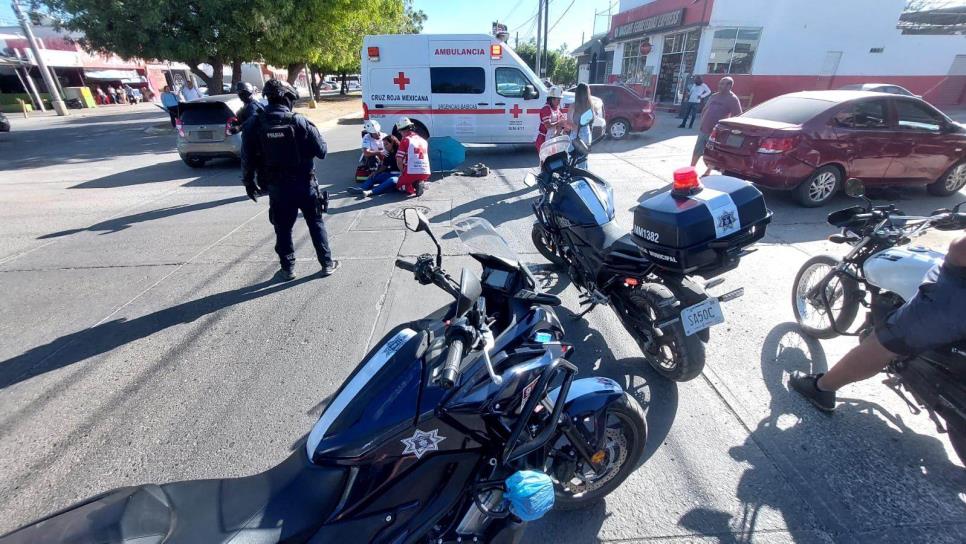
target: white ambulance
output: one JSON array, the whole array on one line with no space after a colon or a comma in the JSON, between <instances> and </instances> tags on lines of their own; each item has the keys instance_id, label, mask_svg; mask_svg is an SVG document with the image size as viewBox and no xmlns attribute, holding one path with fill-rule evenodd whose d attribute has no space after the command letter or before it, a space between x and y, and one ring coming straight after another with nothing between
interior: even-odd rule
<instances>
[{"instance_id":1,"label":"white ambulance","mask_svg":"<svg viewBox=\"0 0 966 544\"><path fill-rule=\"evenodd\" d=\"M432 137L450 136L463 143L533 143L538 133L540 109L546 104L547 90L536 75L509 46L488 35L371 35L365 37L362 52L363 109L367 118L377 120L388 130L400 116L406 116L413 120L419 132ZM596 127L604 124L601 101L595 97L592 101L600 116L595 122ZM573 93L565 93L562 108L573 102Z\"/></svg>"}]
</instances>

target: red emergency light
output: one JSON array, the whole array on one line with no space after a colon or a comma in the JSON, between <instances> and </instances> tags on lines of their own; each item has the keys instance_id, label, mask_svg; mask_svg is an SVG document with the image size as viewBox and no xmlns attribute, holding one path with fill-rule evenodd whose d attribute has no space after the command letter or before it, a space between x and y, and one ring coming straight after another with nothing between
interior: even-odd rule
<instances>
[{"instance_id":1,"label":"red emergency light","mask_svg":"<svg viewBox=\"0 0 966 544\"><path fill-rule=\"evenodd\" d=\"M693 167L690 166L676 169L673 174L673 181L672 194L679 196L685 196L694 194L700 191L702 187L698 177L697 170Z\"/></svg>"},{"instance_id":2,"label":"red emergency light","mask_svg":"<svg viewBox=\"0 0 966 544\"><path fill-rule=\"evenodd\" d=\"M379 47L371 46L367 48L367 53L370 61L378 61L380 56Z\"/></svg>"},{"instance_id":3,"label":"red emergency light","mask_svg":"<svg viewBox=\"0 0 966 544\"><path fill-rule=\"evenodd\" d=\"M498 44L492 44L490 48L490 55L492 60L500 60L502 57L502 45Z\"/></svg>"}]
</instances>

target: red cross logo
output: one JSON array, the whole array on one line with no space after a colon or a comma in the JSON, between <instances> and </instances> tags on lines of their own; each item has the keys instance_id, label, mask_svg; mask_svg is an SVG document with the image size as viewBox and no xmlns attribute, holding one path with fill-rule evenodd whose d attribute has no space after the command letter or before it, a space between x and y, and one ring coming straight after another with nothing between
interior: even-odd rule
<instances>
[{"instance_id":1,"label":"red cross logo","mask_svg":"<svg viewBox=\"0 0 966 544\"><path fill-rule=\"evenodd\" d=\"M420 159L425 159L426 151L423 147L419 146L415 146L414 149L414 154Z\"/></svg>"},{"instance_id":2,"label":"red cross logo","mask_svg":"<svg viewBox=\"0 0 966 544\"><path fill-rule=\"evenodd\" d=\"M514 119L518 118L520 114L524 112L524 110L520 108L518 104L514 104L512 109L508 111L513 115Z\"/></svg>"},{"instance_id":3,"label":"red cross logo","mask_svg":"<svg viewBox=\"0 0 966 544\"><path fill-rule=\"evenodd\" d=\"M393 83L399 86L399 90L405 90L406 86L412 81L405 76L404 72L400 71L397 77L393 79Z\"/></svg>"}]
</instances>

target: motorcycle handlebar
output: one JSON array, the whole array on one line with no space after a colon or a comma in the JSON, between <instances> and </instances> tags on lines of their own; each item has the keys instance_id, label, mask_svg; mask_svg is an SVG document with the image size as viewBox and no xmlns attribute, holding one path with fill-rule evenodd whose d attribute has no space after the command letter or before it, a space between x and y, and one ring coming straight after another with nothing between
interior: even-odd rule
<instances>
[{"instance_id":1,"label":"motorcycle handlebar","mask_svg":"<svg viewBox=\"0 0 966 544\"><path fill-rule=\"evenodd\" d=\"M453 387L457 380L459 370L459 366L463 355L463 339L453 339L450 343L446 360L439 382L440 386L445 389L449 389Z\"/></svg>"}]
</instances>

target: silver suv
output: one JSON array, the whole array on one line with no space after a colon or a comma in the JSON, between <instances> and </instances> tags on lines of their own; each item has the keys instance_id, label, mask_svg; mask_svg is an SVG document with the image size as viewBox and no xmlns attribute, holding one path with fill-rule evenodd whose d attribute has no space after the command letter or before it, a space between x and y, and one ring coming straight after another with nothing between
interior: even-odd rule
<instances>
[{"instance_id":1,"label":"silver suv","mask_svg":"<svg viewBox=\"0 0 966 544\"><path fill-rule=\"evenodd\" d=\"M187 165L194 168L202 167L209 159L222 157L239 159L241 155L241 134L232 132L232 126L244 104L238 96L233 94L225 94L205 97L179 105L179 115L176 126L178 134L177 147L180 156Z\"/></svg>"}]
</instances>

